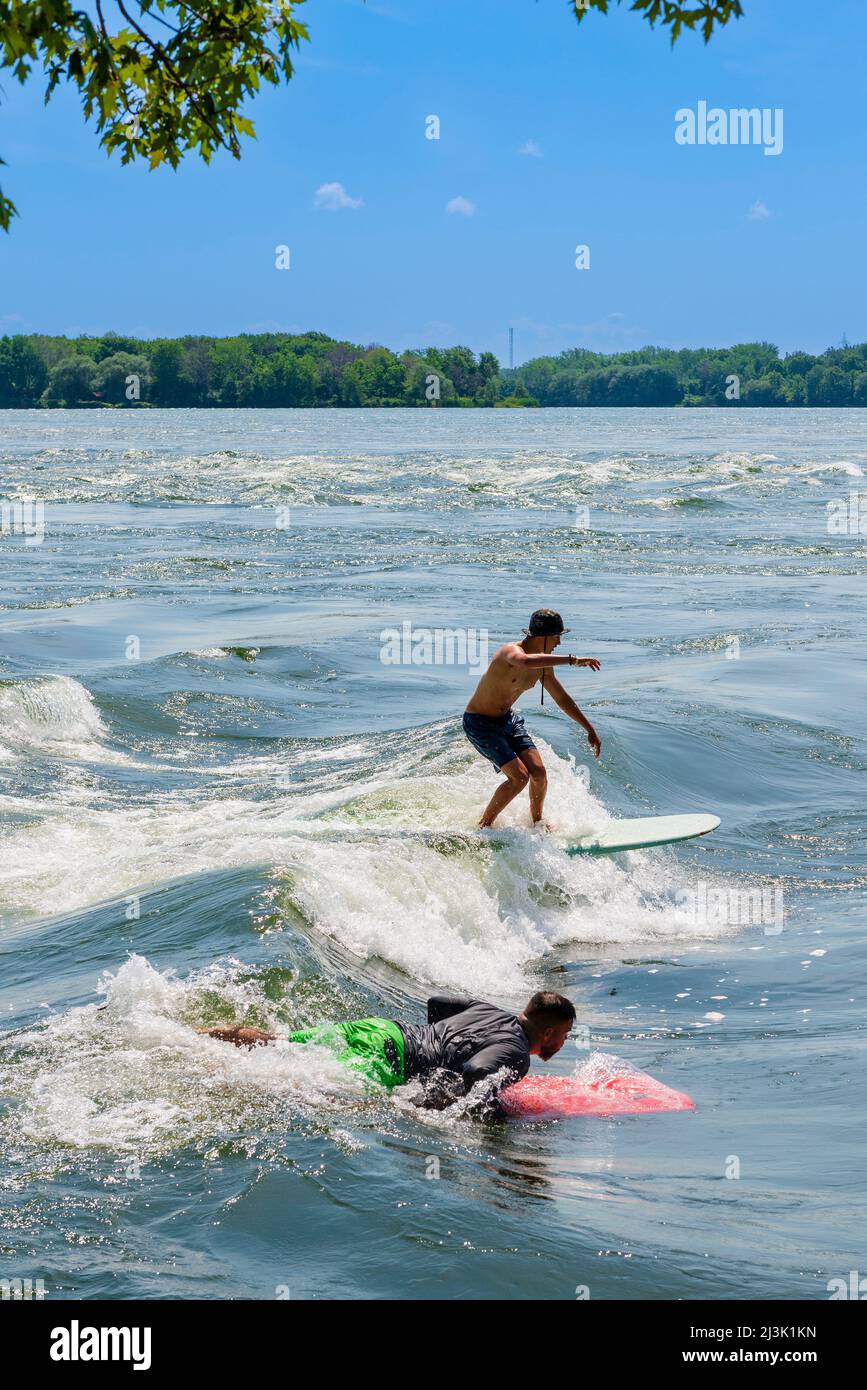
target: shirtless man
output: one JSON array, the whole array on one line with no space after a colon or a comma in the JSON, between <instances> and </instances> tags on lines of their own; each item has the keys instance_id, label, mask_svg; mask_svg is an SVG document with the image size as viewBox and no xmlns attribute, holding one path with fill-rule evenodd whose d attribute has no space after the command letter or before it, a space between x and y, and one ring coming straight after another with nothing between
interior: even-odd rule
<instances>
[{"instance_id":1,"label":"shirtless man","mask_svg":"<svg viewBox=\"0 0 867 1390\"><path fill-rule=\"evenodd\" d=\"M523 641L505 643L495 654L472 697L463 716L463 728L471 744L507 778L497 789L479 821L480 827L491 827L502 810L528 785L533 824L539 824L547 788L547 776L541 756L526 731L523 719L511 709L515 701L541 678L543 702L546 689L558 706L585 730L593 755L600 757L600 740L595 730L554 674L553 667L562 665L583 666L598 672L601 663L593 658L579 658L572 655L552 655L566 629L559 614L547 608L534 611Z\"/></svg>"}]
</instances>

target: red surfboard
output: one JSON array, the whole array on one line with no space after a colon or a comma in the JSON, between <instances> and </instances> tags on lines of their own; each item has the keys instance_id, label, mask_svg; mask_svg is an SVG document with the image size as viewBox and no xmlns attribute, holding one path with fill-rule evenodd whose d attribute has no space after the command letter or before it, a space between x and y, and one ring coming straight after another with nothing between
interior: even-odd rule
<instances>
[{"instance_id":1,"label":"red surfboard","mask_svg":"<svg viewBox=\"0 0 867 1390\"><path fill-rule=\"evenodd\" d=\"M666 1085L620 1058L597 1052L581 1065L571 1077L546 1077L539 1075L525 1078L500 1092L500 1102L506 1113L519 1118L554 1118L583 1115L609 1116L694 1110L694 1103L689 1096Z\"/></svg>"}]
</instances>

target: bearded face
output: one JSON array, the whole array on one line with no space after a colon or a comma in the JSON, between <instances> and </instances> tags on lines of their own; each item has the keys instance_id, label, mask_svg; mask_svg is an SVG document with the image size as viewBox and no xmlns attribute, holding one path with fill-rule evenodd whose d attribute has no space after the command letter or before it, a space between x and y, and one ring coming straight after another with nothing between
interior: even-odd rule
<instances>
[{"instance_id":1,"label":"bearded face","mask_svg":"<svg viewBox=\"0 0 867 1390\"><path fill-rule=\"evenodd\" d=\"M540 1058L545 1061L549 1060L561 1050L571 1030L571 1023L564 1023L557 1027L553 1027L545 1030L540 1041L539 1052Z\"/></svg>"}]
</instances>

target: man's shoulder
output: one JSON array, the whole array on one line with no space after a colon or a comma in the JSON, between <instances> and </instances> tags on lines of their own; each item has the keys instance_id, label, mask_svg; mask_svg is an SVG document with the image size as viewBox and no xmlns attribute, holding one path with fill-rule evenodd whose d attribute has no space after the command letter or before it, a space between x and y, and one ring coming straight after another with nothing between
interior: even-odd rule
<instances>
[{"instance_id":1,"label":"man's shoulder","mask_svg":"<svg viewBox=\"0 0 867 1390\"><path fill-rule=\"evenodd\" d=\"M519 642L508 642L503 644L494 652L489 664L489 670L495 667L509 664L513 662L516 654L521 650Z\"/></svg>"}]
</instances>

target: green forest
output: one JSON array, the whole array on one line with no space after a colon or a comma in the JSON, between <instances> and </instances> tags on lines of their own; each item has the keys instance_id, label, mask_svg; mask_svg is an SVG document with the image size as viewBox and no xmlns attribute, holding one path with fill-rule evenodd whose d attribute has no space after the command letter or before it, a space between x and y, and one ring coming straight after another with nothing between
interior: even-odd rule
<instances>
[{"instance_id":1,"label":"green forest","mask_svg":"<svg viewBox=\"0 0 867 1390\"><path fill-rule=\"evenodd\" d=\"M380 345L359 346L314 332L301 334L271 333L225 337L195 336L144 340L112 333L91 337L21 335L0 337L0 408L292 407L452 407L617 406L832 407L867 406L867 344L835 347L818 356L798 351L782 355L772 343L745 343L726 348L674 349L651 347L608 355L579 348L533 359L514 369L502 368L494 354L461 347L421 349L396 353Z\"/></svg>"}]
</instances>

